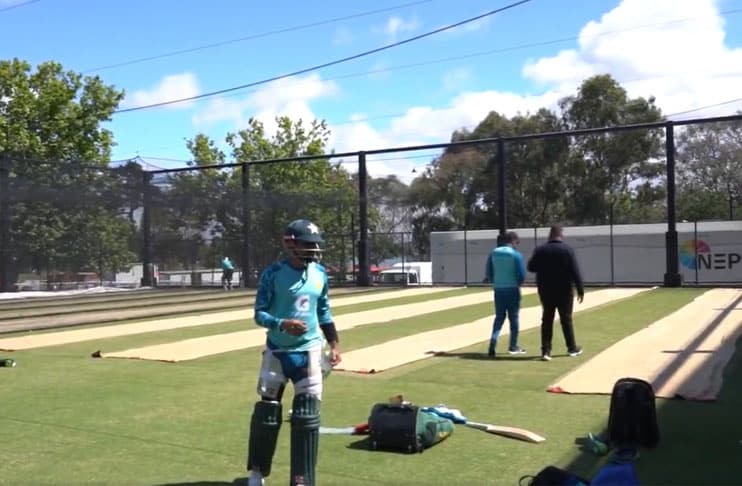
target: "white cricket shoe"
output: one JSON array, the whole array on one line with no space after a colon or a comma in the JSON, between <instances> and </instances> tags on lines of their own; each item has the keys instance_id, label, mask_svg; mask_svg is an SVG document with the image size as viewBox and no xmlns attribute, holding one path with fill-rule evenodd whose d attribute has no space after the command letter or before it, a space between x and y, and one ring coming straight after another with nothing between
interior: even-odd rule
<instances>
[{"instance_id":1,"label":"white cricket shoe","mask_svg":"<svg viewBox=\"0 0 742 486\"><path fill-rule=\"evenodd\" d=\"M253 471L250 476L248 480L248 486L264 486L265 482L263 478L261 473Z\"/></svg>"}]
</instances>

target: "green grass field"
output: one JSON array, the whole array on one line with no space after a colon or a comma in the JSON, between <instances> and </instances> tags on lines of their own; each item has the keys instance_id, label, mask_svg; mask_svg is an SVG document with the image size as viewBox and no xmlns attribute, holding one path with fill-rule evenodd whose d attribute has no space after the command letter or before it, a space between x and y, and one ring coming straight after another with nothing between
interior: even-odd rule
<instances>
[{"instance_id":1,"label":"green grass field","mask_svg":"<svg viewBox=\"0 0 742 486\"><path fill-rule=\"evenodd\" d=\"M19 363L15 369L0 368L0 427L2 442L0 485L227 485L247 475L244 469L248 425L254 401L260 349L249 349L176 364L145 361L89 358L94 349L116 350L247 328L255 325L247 320L10 353ZM318 469L319 485L419 484L516 485L519 478L552 463L591 477L602 459L580 450L579 440L589 432L600 432L607 422L609 397L556 395L544 392L548 384L612 344L687 303L704 290L688 289L657 289L608 306L575 314L576 334L586 353L577 358L564 358L561 333L555 329L555 359L549 363L534 360L540 342L537 329L522 332L522 344L530 353L524 357L481 360L487 336L482 337L483 343L445 357L435 357L375 375L332 374L326 384L322 417L325 426L346 426L366 420L372 404L399 393L421 406L442 403L461 410L473 420L525 427L546 436L547 441L537 446L458 427L448 440L418 455L368 451L363 437L322 436ZM712 404L658 400L662 440L657 450L643 451L637 467L643 484L740 484L742 444L742 358L738 352L729 364L720 400ZM378 325L361 326L341 334L343 350L348 351L398 337L479 319L491 314L491 302ZM289 424L284 422L269 484L288 483ZM343 313L369 309L368 303L342 308ZM525 296L523 306L539 305L536 296ZM290 408L292 394L290 386L284 399L285 412ZM374 303L378 306L403 303L399 300ZM462 289L457 294L480 290Z\"/></svg>"}]
</instances>

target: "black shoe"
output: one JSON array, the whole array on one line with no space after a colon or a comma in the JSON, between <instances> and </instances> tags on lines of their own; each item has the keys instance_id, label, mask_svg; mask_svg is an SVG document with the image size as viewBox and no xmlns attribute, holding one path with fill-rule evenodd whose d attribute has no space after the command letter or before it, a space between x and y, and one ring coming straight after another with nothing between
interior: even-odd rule
<instances>
[{"instance_id":1,"label":"black shoe","mask_svg":"<svg viewBox=\"0 0 742 486\"><path fill-rule=\"evenodd\" d=\"M519 348L511 349L508 351L510 355L517 355L526 354L526 350L522 348L518 347Z\"/></svg>"},{"instance_id":2,"label":"black shoe","mask_svg":"<svg viewBox=\"0 0 742 486\"><path fill-rule=\"evenodd\" d=\"M491 358L495 358L496 356L496 354L494 350L489 350L488 353L488 357Z\"/></svg>"},{"instance_id":3,"label":"black shoe","mask_svg":"<svg viewBox=\"0 0 742 486\"><path fill-rule=\"evenodd\" d=\"M581 355L583 351L581 347L579 346L573 350L569 351L568 352L569 356L571 357L575 357Z\"/></svg>"}]
</instances>

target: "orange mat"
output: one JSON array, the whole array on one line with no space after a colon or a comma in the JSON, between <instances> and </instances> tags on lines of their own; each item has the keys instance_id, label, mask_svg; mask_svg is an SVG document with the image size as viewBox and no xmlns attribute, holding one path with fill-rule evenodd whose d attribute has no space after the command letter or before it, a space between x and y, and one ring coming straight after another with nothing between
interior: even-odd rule
<instances>
[{"instance_id":1,"label":"orange mat","mask_svg":"<svg viewBox=\"0 0 742 486\"><path fill-rule=\"evenodd\" d=\"M742 335L742 314L740 306L742 299L742 290L730 289L713 289L704 293L685 306L659 320L642 330L616 343L579 367L558 380L547 389L551 392L581 394L610 394L614 383L620 378L628 376L644 379L653 385L656 396L664 398L682 398L690 400L706 401L715 400L722 386L723 370L734 352L737 339Z\"/></svg>"},{"instance_id":2,"label":"orange mat","mask_svg":"<svg viewBox=\"0 0 742 486\"><path fill-rule=\"evenodd\" d=\"M412 335L342 354L344 359L334 370L361 373L375 373L434 356L439 353L453 351L485 341L491 332L492 315L469 323ZM634 296L650 289L607 289L587 293L582 304L575 304L575 313L583 312L596 307ZM522 308L520 314L520 329L524 330L539 327L541 318L541 306ZM500 335L510 334L506 325Z\"/></svg>"},{"instance_id":3,"label":"orange mat","mask_svg":"<svg viewBox=\"0 0 742 486\"><path fill-rule=\"evenodd\" d=\"M189 339L167 343L112 352L101 352L99 357L110 358L130 358L174 362L190 360L263 345L265 342L266 330L257 327L253 329ZM439 299L433 299L423 302L385 307L381 303L380 308L356 313L338 315L335 319L336 328L341 331L364 325L383 323L430 313L487 302L492 299L492 292L487 290L469 294Z\"/></svg>"},{"instance_id":4,"label":"orange mat","mask_svg":"<svg viewBox=\"0 0 742 486\"><path fill-rule=\"evenodd\" d=\"M12 351L44 347L109 338L119 337L166 330L186 328L252 318L253 310L246 301L246 309L221 312L211 312L202 314L161 319L155 319L131 323L35 334L0 339L0 351ZM377 291L362 295L342 295L334 298L332 304L334 308L369 302L373 302L421 294L440 293L454 289L450 287L436 287L434 288L414 288L401 290Z\"/></svg>"}]
</instances>

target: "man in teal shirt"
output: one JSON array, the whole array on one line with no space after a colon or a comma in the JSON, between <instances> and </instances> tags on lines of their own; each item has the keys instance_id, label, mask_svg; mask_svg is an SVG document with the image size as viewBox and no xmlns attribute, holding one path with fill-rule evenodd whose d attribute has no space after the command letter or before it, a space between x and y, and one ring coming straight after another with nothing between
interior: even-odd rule
<instances>
[{"instance_id":1,"label":"man in teal shirt","mask_svg":"<svg viewBox=\"0 0 742 486\"><path fill-rule=\"evenodd\" d=\"M232 262L228 256L224 256L221 262L222 274L222 285L225 290L232 290L232 278L234 270L234 266Z\"/></svg>"},{"instance_id":2,"label":"man in teal shirt","mask_svg":"<svg viewBox=\"0 0 742 486\"><path fill-rule=\"evenodd\" d=\"M291 380L294 390L291 415L290 461L290 486L316 486L315 470L318 456L320 413L324 377L323 370L340 362L339 340L328 298L328 277L324 267L320 264L322 239L319 228L310 221L301 219L290 222L284 234L283 241L287 257L270 265L261 272L254 307L254 317L257 324L266 329L266 344L263 354L257 389L260 400L255 403L251 421L248 449L247 468L251 472L248 486L261 486L270 473L282 419L282 399L286 384ZM323 351L325 342L329 347L327 360Z\"/></svg>"},{"instance_id":3,"label":"man in teal shirt","mask_svg":"<svg viewBox=\"0 0 742 486\"><path fill-rule=\"evenodd\" d=\"M488 352L488 357L495 357L497 340L507 315L510 325L510 331L509 354L524 354L526 351L518 346L519 320L518 321L521 297L520 288L525 279L526 273L525 263L521 254L515 248L520 242L517 233L511 231L505 234L504 244L494 249L488 257L485 270L487 281L492 284L494 291L495 317Z\"/></svg>"}]
</instances>

